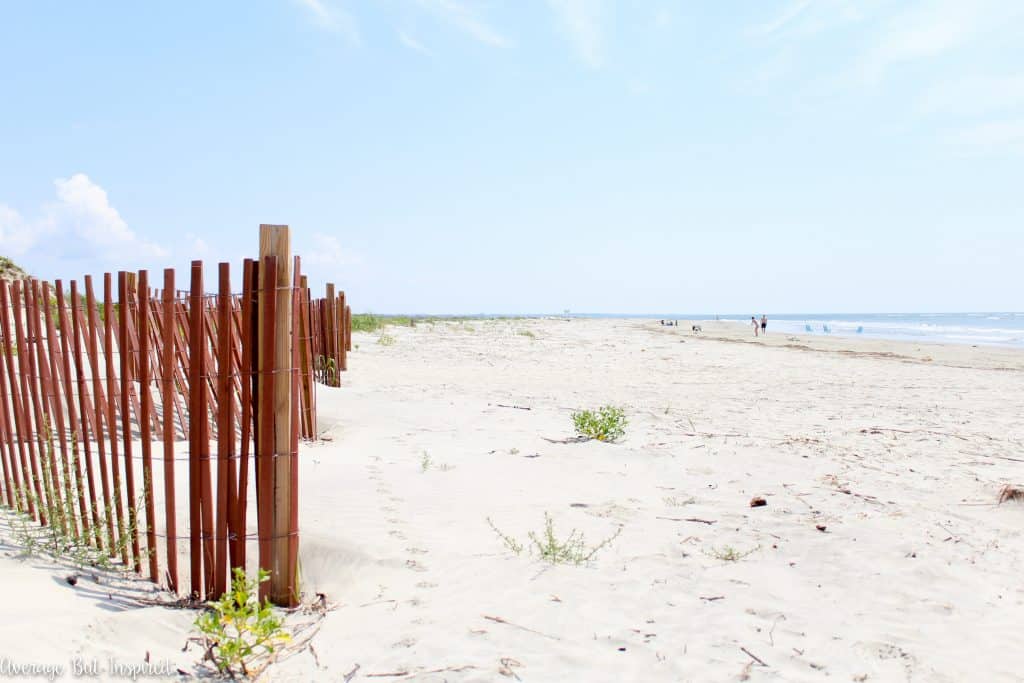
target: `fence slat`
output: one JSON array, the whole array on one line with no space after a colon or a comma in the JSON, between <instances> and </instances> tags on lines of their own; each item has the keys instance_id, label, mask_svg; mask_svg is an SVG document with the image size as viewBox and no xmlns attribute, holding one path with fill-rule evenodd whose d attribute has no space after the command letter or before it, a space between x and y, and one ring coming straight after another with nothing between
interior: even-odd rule
<instances>
[{"instance_id":1,"label":"fence slat","mask_svg":"<svg viewBox=\"0 0 1024 683\"><path fill-rule=\"evenodd\" d=\"M41 322L42 309L39 280L34 279L26 281L26 293L29 304L27 308L27 326L32 347L28 351L33 365L34 385L38 387L40 406L40 417L38 423L42 474L49 506L47 511L51 525L58 524L63 535L68 531L62 513L64 509L55 451L53 447L53 419L50 406L54 397L49 372L49 365Z\"/></svg>"},{"instance_id":2,"label":"fence slat","mask_svg":"<svg viewBox=\"0 0 1024 683\"><path fill-rule=\"evenodd\" d=\"M17 349L16 342L12 336L10 322L11 302L8 282L0 279L0 324L5 342L3 350L4 358L10 390L9 394L12 412L11 423L14 427L11 434L10 446L12 463L14 459L14 445L16 437L19 460L13 469L15 493L19 503L18 509L24 511L35 518L35 507L29 491L31 477L29 473L27 454L24 435L28 433L24 423L21 402L21 394L13 359Z\"/></svg>"},{"instance_id":3,"label":"fence slat","mask_svg":"<svg viewBox=\"0 0 1024 683\"><path fill-rule=\"evenodd\" d=\"M134 469L131 424L131 384L134 352L129 334L129 319L132 314L129 298L128 272L118 271L118 330L120 370L120 399L122 435L124 450L126 501L128 516L128 537L131 544L133 568L136 572L141 572L141 552L138 531L138 515Z\"/></svg>"},{"instance_id":4,"label":"fence slat","mask_svg":"<svg viewBox=\"0 0 1024 683\"><path fill-rule=\"evenodd\" d=\"M84 331L81 313L81 299L78 293L76 281L72 280L70 286L72 321L72 339L79 400L79 411L82 440L80 447L85 466L91 515L91 525L96 547L101 550L104 546L101 534L101 523L96 496L95 477L91 452L89 446L89 427L93 418L86 383L85 368L82 358L81 338Z\"/></svg>"},{"instance_id":5,"label":"fence slat","mask_svg":"<svg viewBox=\"0 0 1024 683\"><path fill-rule=\"evenodd\" d=\"M117 545L122 563L128 567L128 557L129 543L126 533L123 493L124 489L121 473L121 465L119 461L118 407L119 403L119 385L114 363L114 312L112 275L108 272L104 274L103 333L104 370L106 378L106 406L113 492L112 492L117 531Z\"/></svg>"},{"instance_id":6,"label":"fence slat","mask_svg":"<svg viewBox=\"0 0 1024 683\"><path fill-rule=\"evenodd\" d=\"M173 269L164 269L162 349L161 353L163 429L164 484L165 488L165 522L167 569L169 589L173 592L178 592L177 536L175 502L175 468L174 423L169 407L172 401L177 399L178 393L175 389L175 346L176 342L174 304L175 273Z\"/></svg>"},{"instance_id":7,"label":"fence slat","mask_svg":"<svg viewBox=\"0 0 1024 683\"><path fill-rule=\"evenodd\" d=\"M86 348L92 381L95 413L95 436L103 500L103 512L109 545L108 551L113 555L123 539L121 532L115 535L114 524L114 508L112 504L104 432L104 422L106 418L106 429L108 434L116 434L116 424L110 415L105 416L104 408L106 403L99 366L98 338L98 314L91 275L85 275L84 280L86 295L87 323L87 333Z\"/></svg>"},{"instance_id":8,"label":"fence slat","mask_svg":"<svg viewBox=\"0 0 1024 683\"><path fill-rule=\"evenodd\" d=\"M232 336L230 272L228 263L219 263L219 289L217 299L217 393L218 401L217 410L218 418L216 520L216 540L215 595L220 596L227 590L228 542L228 532L238 533L234 516L229 519L228 510L234 508L235 483L231 475L234 438L233 393L231 352Z\"/></svg>"},{"instance_id":9,"label":"fence slat","mask_svg":"<svg viewBox=\"0 0 1024 683\"><path fill-rule=\"evenodd\" d=\"M84 438L78 418L75 396L76 385L71 373L72 347L71 348L72 327L68 315L62 280L55 281L61 344L61 373L66 391L65 399L72 442L71 446L72 468L75 479L75 488L79 506L79 519L81 523L81 538L88 539L91 527L85 495L85 486L83 482L83 476L81 451Z\"/></svg>"},{"instance_id":10,"label":"fence slat","mask_svg":"<svg viewBox=\"0 0 1024 683\"><path fill-rule=\"evenodd\" d=\"M49 283L44 282L42 288L43 306L47 345L49 353L50 395L51 413L55 422L57 436L60 446L61 471L63 482L63 496L64 500L61 516L65 531L74 539L78 538L77 524L74 513L74 500L64 411L59 397L71 389L66 384L62 385L61 362L53 315L53 306L50 305L53 300Z\"/></svg>"},{"instance_id":11,"label":"fence slat","mask_svg":"<svg viewBox=\"0 0 1024 683\"><path fill-rule=\"evenodd\" d=\"M155 504L153 493L152 448L152 402L150 340L150 300L148 282L148 271L142 269L138 274L137 283L139 358L138 366L139 376L140 412L138 416L142 454L143 476L143 496L146 515L146 546L150 578L155 583L159 581L156 535Z\"/></svg>"}]
</instances>

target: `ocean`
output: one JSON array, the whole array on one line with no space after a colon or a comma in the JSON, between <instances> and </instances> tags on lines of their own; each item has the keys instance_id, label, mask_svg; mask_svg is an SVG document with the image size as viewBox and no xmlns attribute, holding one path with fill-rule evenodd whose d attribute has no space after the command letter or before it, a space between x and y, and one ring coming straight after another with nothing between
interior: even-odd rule
<instances>
[{"instance_id":1,"label":"ocean","mask_svg":"<svg viewBox=\"0 0 1024 683\"><path fill-rule=\"evenodd\" d=\"M768 314L768 333L854 336L911 341L1024 347L1024 312L978 312L974 313L901 313L879 314ZM717 319L749 323L749 316L728 315ZM713 320L716 316L702 316L706 320Z\"/></svg>"}]
</instances>

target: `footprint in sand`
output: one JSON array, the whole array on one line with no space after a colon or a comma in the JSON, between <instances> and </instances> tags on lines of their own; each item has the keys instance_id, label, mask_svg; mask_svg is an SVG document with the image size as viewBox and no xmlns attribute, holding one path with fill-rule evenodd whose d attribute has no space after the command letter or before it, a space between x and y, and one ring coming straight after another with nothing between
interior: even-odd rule
<instances>
[{"instance_id":1,"label":"footprint in sand","mask_svg":"<svg viewBox=\"0 0 1024 683\"><path fill-rule=\"evenodd\" d=\"M406 551L412 554L424 554L428 553L428 550L420 548L414 547L406 548Z\"/></svg>"},{"instance_id":2,"label":"footprint in sand","mask_svg":"<svg viewBox=\"0 0 1024 683\"><path fill-rule=\"evenodd\" d=\"M420 564L415 560L410 559L406 561L405 565L408 568L418 572L424 572L428 571L427 568Z\"/></svg>"},{"instance_id":3,"label":"footprint in sand","mask_svg":"<svg viewBox=\"0 0 1024 683\"><path fill-rule=\"evenodd\" d=\"M416 584L416 588L426 589L435 588L439 585L437 583L425 581L421 581Z\"/></svg>"},{"instance_id":4,"label":"footprint in sand","mask_svg":"<svg viewBox=\"0 0 1024 683\"><path fill-rule=\"evenodd\" d=\"M400 540L405 540L406 536L401 532L396 530L392 530L387 533L391 536L396 538Z\"/></svg>"},{"instance_id":5,"label":"footprint in sand","mask_svg":"<svg viewBox=\"0 0 1024 683\"><path fill-rule=\"evenodd\" d=\"M898 662L902 667L909 681L917 664L916 657L899 647L890 643L865 641L855 643L854 649L866 658L873 658L884 662L889 661Z\"/></svg>"}]
</instances>

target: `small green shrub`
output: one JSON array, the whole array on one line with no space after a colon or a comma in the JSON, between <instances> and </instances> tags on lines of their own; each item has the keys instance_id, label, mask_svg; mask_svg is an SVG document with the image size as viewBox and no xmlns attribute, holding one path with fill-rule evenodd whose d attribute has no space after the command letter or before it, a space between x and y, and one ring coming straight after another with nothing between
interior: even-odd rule
<instances>
[{"instance_id":1,"label":"small green shrub","mask_svg":"<svg viewBox=\"0 0 1024 683\"><path fill-rule=\"evenodd\" d=\"M327 357L323 355L318 355L315 362L315 368L320 377L329 384L335 384L337 379L337 371L336 362L334 358Z\"/></svg>"},{"instance_id":2,"label":"small green shrub","mask_svg":"<svg viewBox=\"0 0 1024 683\"><path fill-rule=\"evenodd\" d=\"M524 548L523 545L514 538L506 534L496 527L496 526L489 516L486 520L488 524L503 543L505 547L516 555L519 556Z\"/></svg>"},{"instance_id":3,"label":"small green shrub","mask_svg":"<svg viewBox=\"0 0 1024 683\"><path fill-rule=\"evenodd\" d=\"M272 655L277 647L290 641L290 634L285 630L283 619L275 614L269 600L260 603L258 599L258 586L269 579L269 572L260 569L255 579L249 578L243 569L235 567L231 589L218 601L211 603L210 608L197 618L195 626L200 632L206 655L213 663L221 674L233 677L239 673L248 677L253 671L254 665L262 658Z\"/></svg>"},{"instance_id":4,"label":"small green shrub","mask_svg":"<svg viewBox=\"0 0 1024 683\"><path fill-rule=\"evenodd\" d=\"M623 437L628 422L623 409L610 405L601 407L595 411L587 410L572 413L572 418L575 430L578 435L587 439L593 439L606 442L613 442Z\"/></svg>"},{"instance_id":5,"label":"small green shrub","mask_svg":"<svg viewBox=\"0 0 1024 683\"><path fill-rule=\"evenodd\" d=\"M383 333L377 338L377 343L383 346L391 346L395 344L397 340L393 336Z\"/></svg>"},{"instance_id":6,"label":"small green shrub","mask_svg":"<svg viewBox=\"0 0 1024 683\"><path fill-rule=\"evenodd\" d=\"M536 339L536 335L533 331L529 330L522 330L518 332L518 335L530 338L531 339Z\"/></svg>"},{"instance_id":7,"label":"small green shrub","mask_svg":"<svg viewBox=\"0 0 1024 683\"><path fill-rule=\"evenodd\" d=\"M731 546L727 545L720 548L712 548L704 554L715 559L728 562L736 562L747 557L760 549L760 546L744 551L740 551Z\"/></svg>"},{"instance_id":8,"label":"small green shrub","mask_svg":"<svg viewBox=\"0 0 1024 683\"><path fill-rule=\"evenodd\" d=\"M621 533L622 527L618 528L614 534L592 547L588 547L583 534L575 529L571 530L568 536L561 540L557 537L550 514L545 512L545 524L543 532L539 535L531 531L527 534L531 542L530 549L531 555L535 554L541 559L552 564L568 564L579 565L590 561L601 550L612 543ZM491 519L487 517L487 523L508 549L518 556L524 550L524 545L496 527Z\"/></svg>"}]
</instances>

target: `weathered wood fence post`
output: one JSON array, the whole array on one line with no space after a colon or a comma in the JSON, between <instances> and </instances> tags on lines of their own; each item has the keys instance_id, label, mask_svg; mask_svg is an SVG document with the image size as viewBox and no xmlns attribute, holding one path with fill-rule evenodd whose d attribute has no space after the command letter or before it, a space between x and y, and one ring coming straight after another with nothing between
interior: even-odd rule
<instances>
[{"instance_id":1,"label":"weathered wood fence post","mask_svg":"<svg viewBox=\"0 0 1024 683\"><path fill-rule=\"evenodd\" d=\"M259 309L261 333L257 365L262 375L257 420L262 436L257 456L260 462L260 478L264 478L264 486L260 490L259 508L261 517L269 516L261 531L260 566L270 571L268 598L276 604L290 606L298 603L297 573L289 560L297 546L297 502L293 495L293 477L292 430L299 425L293 425L293 397L294 328L292 318L293 291L290 234L288 226L260 225L260 257L268 267L260 269L262 300ZM272 296L273 303L266 300Z\"/></svg>"}]
</instances>

